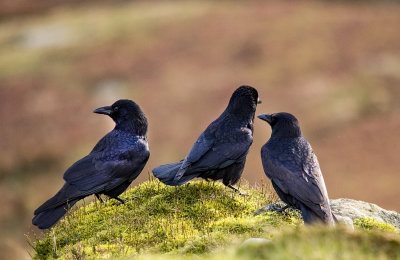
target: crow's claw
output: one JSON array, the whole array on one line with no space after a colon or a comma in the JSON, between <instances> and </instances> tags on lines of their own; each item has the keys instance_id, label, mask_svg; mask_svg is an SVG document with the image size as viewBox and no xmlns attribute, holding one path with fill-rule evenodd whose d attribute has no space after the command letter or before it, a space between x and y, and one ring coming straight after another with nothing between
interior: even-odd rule
<instances>
[{"instance_id":1,"label":"crow's claw","mask_svg":"<svg viewBox=\"0 0 400 260\"><path fill-rule=\"evenodd\" d=\"M289 213L285 211L288 207L289 209L289 205L283 206L285 207L280 207L280 208L275 206L274 204L272 207L272 211L273 211L277 212L282 213L288 216L291 216L291 214L289 214Z\"/></svg>"}]
</instances>

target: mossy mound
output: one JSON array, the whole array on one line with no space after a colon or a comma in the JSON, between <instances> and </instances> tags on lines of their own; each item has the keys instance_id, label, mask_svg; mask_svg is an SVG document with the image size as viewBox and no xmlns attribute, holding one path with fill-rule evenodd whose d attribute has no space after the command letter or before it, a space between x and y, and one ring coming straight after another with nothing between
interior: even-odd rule
<instances>
[{"instance_id":1,"label":"mossy mound","mask_svg":"<svg viewBox=\"0 0 400 260\"><path fill-rule=\"evenodd\" d=\"M189 259L199 254L208 259L253 259L257 256L261 259L291 259L295 258L312 259L361 259L365 256L382 259L392 259L400 256L400 240L397 229L389 225L362 219L354 224L360 230L350 233L342 227L336 228L316 227L304 228L299 215L292 212L292 216L270 212L255 216L255 210L271 202L274 198L263 190L240 188L250 196L240 196L218 182L192 182L188 185L177 187L166 186L157 181L149 181L139 185L123 194L124 199L137 198L120 206L116 200L109 200L104 204L94 201L71 212L54 227L45 233L41 239L34 238L31 244L34 250L34 258L44 259L48 258L87 259L129 256L134 256L140 259ZM245 239L251 237L262 237L273 240L269 244L263 245L246 246L236 251L237 246Z\"/></svg>"},{"instance_id":2,"label":"mossy mound","mask_svg":"<svg viewBox=\"0 0 400 260\"><path fill-rule=\"evenodd\" d=\"M136 198L132 201L119 206L116 200L109 200L104 204L95 201L70 213L40 239L35 239L32 244L35 251L35 258L60 257L77 255L84 255L88 257L122 256L139 254L144 251L158 253L174 252L185 253L204 253L229 241L234 237L243 234L247 236L258 235L265 232L269 227L276 227L284 223L292 224L298 222L298 218L292 218L273 213L260 217L253 217L254 210L266 204L271 203L272 198L266 193L254 189L250 190L240 187L250 196L240 196L218 182L192 182L188 185L177 187L167 186L157 181L149 181L139 185L123 194L123 199Z\"/></svg>"}]
</instances>

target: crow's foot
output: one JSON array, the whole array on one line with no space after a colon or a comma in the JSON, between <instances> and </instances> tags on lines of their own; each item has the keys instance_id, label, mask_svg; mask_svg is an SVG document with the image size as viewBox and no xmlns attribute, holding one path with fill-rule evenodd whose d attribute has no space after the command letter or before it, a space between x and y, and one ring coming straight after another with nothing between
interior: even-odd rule
<instances>
[{"instance_id":1,"label":"crow's foot","mask_svg":"<svg viewBox=\"0 0 400 260\"><path fill-rule=\"evenodd\" d=\"M117 197L113 197L113 199L117 200L121 203L116 204L119 205L124 204L128 202L133 201L138 198L136 197L134 197L128 200Z\"/></svg>"},{"instance_id":2,"label":"crow's foot","mask_svg":"<svg viewBox=\"0 0 400 260\"><path fill-rule=\"evenodd\" d=\"M289 205L283 206L285 207L280 207L280 208L275 206L274 204L272 207L272 211L273 211L277 212L282 213L288 216L292 216L287 212L285 211L288 207L289 209Z\"/></svg>"},{"instance_id":3,"label":"crow's foot","mask_svg":"<svg viewBox=\"0 0 400 260\"><path fill-rule=\"evenodd\" d=\"M225 185L230 188L236 192L240 194L238 195L245 196L249 196L249 194L243 193L238 189L231 185Z\"/></svg>"}]
</instances>

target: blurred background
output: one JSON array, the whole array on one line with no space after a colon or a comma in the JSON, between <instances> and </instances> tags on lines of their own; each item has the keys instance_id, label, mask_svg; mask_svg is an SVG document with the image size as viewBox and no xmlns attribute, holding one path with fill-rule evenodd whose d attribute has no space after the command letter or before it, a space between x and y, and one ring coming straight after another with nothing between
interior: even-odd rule
<instances>
[{"instance_id":1,"label":"blurred background","mask_svg":"<svg viewBox=\"0 0 400 260\"><path fill-rule=\"evenodd\" d=\"M148 164L134 185L149 178L152 167L183 159L199 135L225 108L233 91L242 83L256 87L263 102L258 106L257 113L291 112L299 118L304 133L318 155L330 198L346 197L375 203L387 209L400 210L400 130L400 5L390 1L245 1L123 1L1 0L0 5L0 241L0 259L29 258L29 248L24 235L36 230L31 224L32 212L42 203L57 192L64 182L61 176L70 165L88 153L99 139L113 128L112 119L91 112L97 107L112 104L116 99L127 98L136 101L148 116L151 155ZM249 153L243 177L251 185L267 181L260 162L260 149L272 133L266 123L256 119L253 145Z\"/></svg>"}]
</instances>

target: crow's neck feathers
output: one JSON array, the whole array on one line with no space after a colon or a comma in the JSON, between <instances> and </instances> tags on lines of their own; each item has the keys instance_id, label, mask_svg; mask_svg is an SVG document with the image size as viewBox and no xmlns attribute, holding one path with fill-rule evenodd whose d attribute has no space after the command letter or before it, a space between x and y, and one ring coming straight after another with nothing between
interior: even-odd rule
<instances>
[{"instance_id":1,"label":"crow's neck feathers","mask_svg":"<svg viewBox=\"0 0 400 260\"><path fill-rule=\"evenodd\" d=\"M256 109L256 104L252 104L248 102L236 102L235 104L231 104L231 101L225 111L227 113L235 116L241 118L248 118L254 120L255 113Z\"/></svg>"},{"instance_id":2,"label":"crow's neck feathers","mask_svg":"<svg viewBox=\"0 0 400 260\"><path fill-rule=\"evenodd\" d=\"M287 121L281 121L272 127L272 131L271 138L293 138L302 137L302 133L300 128L297 122Z\"/></svg>"},{"instance_id":3,"label":"crow's neck feathers","mask_svg":"<svg viewBox=\"0 0 400 260\"><path fill-rule=\"evenodd\" d=\"M145 136L147 132L148 126L147 117L146 119L145 115L141 112L134 115L130 116L130 118L126 118L122 120L117 119L115 120L116 124L115 129L132 133L135 135L141 136Z\"/></svg>"}]
</instances>

